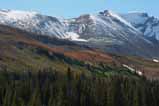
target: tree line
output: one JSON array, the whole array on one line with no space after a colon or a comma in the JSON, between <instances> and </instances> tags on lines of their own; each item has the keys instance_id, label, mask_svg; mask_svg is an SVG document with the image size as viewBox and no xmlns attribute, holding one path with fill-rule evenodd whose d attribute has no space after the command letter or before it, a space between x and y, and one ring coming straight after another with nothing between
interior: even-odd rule
<instances>
[{"instance_id":1,"label":"tree line","mask_svg":"<svg viewBox=\"0 0 159 106\"><path fill-rule=\"evenodd\" d=\"M24 71L23 73L19 73L4 71L0 71L0 106L159 106L159 81L154 81L143 78L133 78L126 76L119 75L115 75L104 77L99 77L94 75L89 77L83 73L76 75L69 67L66 74L59 73L55 70L50 69L38 71L36 74L31 71Z\"/></svg>"}]
</instances>

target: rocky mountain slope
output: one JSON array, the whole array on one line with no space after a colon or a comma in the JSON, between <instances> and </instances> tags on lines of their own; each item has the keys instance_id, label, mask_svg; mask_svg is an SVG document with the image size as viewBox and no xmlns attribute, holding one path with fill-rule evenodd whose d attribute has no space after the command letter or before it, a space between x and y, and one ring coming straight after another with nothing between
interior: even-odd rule
<instances>
[{"instance_id":1,"label":"rocky mountain slope","mask_svg":"<svg viewBox=\"0 0 159 106\"><path fill-rule=\"evenodd\" d=\"M155 42L155 40L159 41L159 19L153 16L149 16L147 13L133 12L132 13L124 14L120 15L129 22L136 28L140 30L144 35L144 36L150 40L154 40Z\"/></svg>"},{"instance_id":2,"label":"rocky mountain slope","mask_svg":"<svg viewBox=\"0 0 159 106\"><path fill-rule=\"evenodd\" d=\"M106 11L95 14L91 14L81 15L80 17L71 19L61 19L54 17L42 15L38 13L34 12L15 11L13 10L0 10L0 24L1 24L21 29L30 32L47 36L74 41L79 44L86 45L90 47L97 48L99 48L105 51L122 55L131 55L144 57L149 58L159 58L159 46L148 39L144 37L144 33L136 28L136 26L121 16L111 11L107 10Z\"/></svg>"},{"instance_id":3,"label":"rocky mountain slope","mask_svg":"<svg viewBox=\"0 0 159 106\"><path fill-rule=\"evenodd\" d=\"M11 10L0 10L0 24L11 26L17 28L30 32L34 32L34 33L46 35L55 37L63 39L80 40L84 41L82 39L78 39L78 36L74 34L76 36L73 36L69 35L74 33L68 32L67 33L67 28L64 23L63 20L59 19L55 17L47 16L34 12L19 11Z\"/></svg>"},{"instance_id":4,"label":"rocky mountain slope","mask_svg":"<svg viewBox=\"0 0 159 106\"><path fill-rule=\"evenodd\" d=\"M51 35L49 36L54 35L57 37L61 37L62 39L65 35L65 28L64 26L57 18L53 17L46 16L39 14L35 12L26 12L22 11L6 10L1 10L0 13L0 23L2 24L11 26L19 28L27 31L34 32L40 34Z\"/></svg>"},{"instance_id":5,"label":"rocky mountain slope","mask_svg":"<svg viewBox=\"0 0 159 106\"><path fill-rule=\"evenodd\" d=\"M125 55L136 55L144 57L151 57L155 56L158 57L158 48L156 52L156 48L152 42L144 38L143 33L141 32L128 22L121 17L115 13L111 11L106 10L106 11L95 14L89 14L80 16L80 17L69 20L69 31L71 31L77 33L83 39L85 39L90 42L84 42L88 45L92 47L95 47L100 48L106 51L108 51L112 53L117 53Z\"/></svg>"}]
</instances>

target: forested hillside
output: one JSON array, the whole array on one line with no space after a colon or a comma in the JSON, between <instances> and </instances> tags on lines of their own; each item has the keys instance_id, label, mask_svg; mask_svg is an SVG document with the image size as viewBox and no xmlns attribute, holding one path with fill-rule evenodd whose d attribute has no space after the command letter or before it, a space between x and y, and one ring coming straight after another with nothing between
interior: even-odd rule
<instances>
[{"instance_id":1,"label":"forested hillside","mask_svg":"<svg viewBox=\"0 0 159 106\"><path fill-rule=\"evenodd\" d=\"M99 50L95 50L84 45L79 45L69 41L54 39L56 38L50 38L43 36L37 36L32 33L28 33L20 30L4 26L0 26L0 94L0 106L159 106L159 82L154 80L150 80L145 77L146 74L140 75L134 72L127 68L122 66L124 64L133 64L153 66L158 67L158 63L153 63L152 61L134 57L126 57L109 54L103 52Z\"/></svg>"},{"instance_id":2,"label":"forested hillside","mask_svg":"<svg viewBox=\"0 0 159 106\"><path fill-rule=\"evenodd\" d=\"M150 81L143 78L130 77L121 75L111 75L106 77L102 76L98 76L94 75L90 77L87 76L83 73L76 75L69 67L66 74L62 74L57 71L48 69L49 70L38 70L38 72L33 74L31 70L20 74L8 72L5 70L0 72L0 102L1 106L159 106L159 81Z\"/></svg>"}]
</instances>

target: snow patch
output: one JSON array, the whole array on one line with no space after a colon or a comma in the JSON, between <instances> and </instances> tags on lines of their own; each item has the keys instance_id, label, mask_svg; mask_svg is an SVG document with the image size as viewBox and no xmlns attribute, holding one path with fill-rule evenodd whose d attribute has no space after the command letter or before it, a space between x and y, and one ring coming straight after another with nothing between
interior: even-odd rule
<instances>
[{"instance_id":1,"label":"snow patch","mask_svg":"<svg viewBox=\"0 0 159 106\"><path fill-rule=\"evenodd\" d=\"M144 74L140 71L136 71L137 74L141 76Z\"/></svg>"},{"instance_id":2,"label":"snow patch","mask_svg":"<svg viewBox=\"0 0 159 106\"><path fill-rule=\"evenodd\" d=\"M140 76L144 75L143 74L142 72L131 67L125 64L123 64L123 68L124 67L128 69L132 72L134 72L138 74Z\"/></svg>"},{"instance_id":3,"label":"snow patch","mask_svg":"<svg viewBox=\"0 0 159 106\"><path fill-rule=\"evenodd\" d=\"M130 70L130 71L135 72L135 71L136 70L131 67L127 65L123 64L123 68L124 67Z\"/></svg>"},{"instance_id":4,"label":"snow patch","mask_svg":"<svg viewBox=\"0 0 159 106\"><path fill-rule=\"evenodd\" d=\"M153 62L159 63L159 60L155 59L153 59Z\"/></svg>"},{"instance_id":5,"label":"snow patch","mask_svg":"<svg viewBox=\"0 0 159 106\"><path fill-rule=\"evenodd\" d=\"M69 39L75 41L87 42L87 40L79 38L81 36L76 33L72 32L66 32L67 34L67 36L65 36L65 39Z\"/></svg>"}]
</instances>

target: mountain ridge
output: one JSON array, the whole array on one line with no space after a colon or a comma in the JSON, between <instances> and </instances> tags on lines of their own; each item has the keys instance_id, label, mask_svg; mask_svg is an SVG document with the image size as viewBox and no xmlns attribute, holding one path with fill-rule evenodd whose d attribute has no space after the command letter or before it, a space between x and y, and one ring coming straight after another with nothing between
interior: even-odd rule
<instances>
[{"instance_id":1,"label":"mountain ridge","mask_svg":"<svg viewBox=\"0 0 159 106\"><path fill-rule=\"evenodd\" d=\"M143 13L139 12L141 13L137 12L132 12L134 13L130 13L121 15L122 17L131 23L134 27L138 29L143 33L145 34L143 35L147 38L155 37L154 38L159 41L159 33L158 35L159 29L159 19L153 16L151 16L147 13Z\"/></svg>"},{"instance_id":2,"label":"mountain ridge","mask_svg":"<svg viewBox=\"0 0 159 106\"><path fill-rule=\"evenodd\" d=\"M149 58L159 58L159 45L155 44L152 40L147 39L141 31L133 26L130 22L126 21L123 17L109 10L105 10L104 12L100 12L96 14L90 14L82 15L76 18L66 20L66 19L61 20L55 17L48 16L42 15L38 13L32 12L17 11L11 10L1 10L0 13L0 24L1 24L21 29L26 31L35 33L47 36L56 37L60 39L64 39L73 41L74 42L87 45L91 47L103 49L105 51L112 53L127 55L134 55Z\"/></svg>"}]
</instances>

